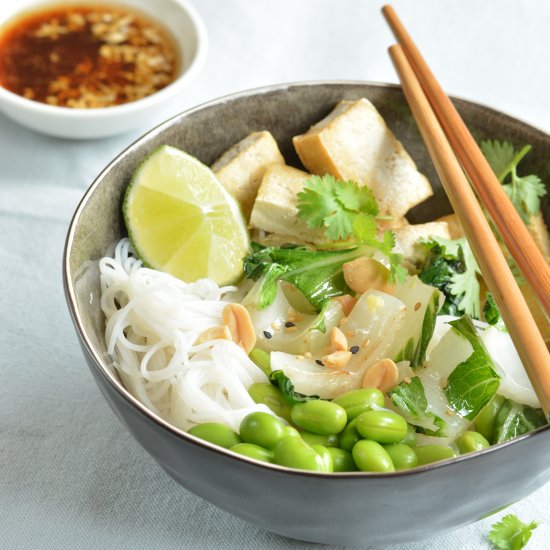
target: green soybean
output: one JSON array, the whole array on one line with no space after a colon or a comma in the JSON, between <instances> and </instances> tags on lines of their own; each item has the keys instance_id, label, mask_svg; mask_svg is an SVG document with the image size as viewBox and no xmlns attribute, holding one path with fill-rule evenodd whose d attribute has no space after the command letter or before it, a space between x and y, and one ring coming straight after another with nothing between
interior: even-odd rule
<instances>
[{"instance_id":1,"label":"green soybean","mask_svg":"<svg viewBox=\"0 0 550 550\"><path fill-rule=\"evenodd\" d=\"M418 461L417 465L419 466L432 463L437 461L444 460L456 457L457 453L450 446L430 445L426 445L424 446L419 446L414 448L415 453L417 456Z\"/></svg>"},{"instance_id":2,"label":"green soybean","mask_svg":"<svg viewBox=\"0 0 550 550\"><path fill-rule=\"evenodd\" d=\"M247 415L242 421L240 425L240 435L243 441L247 443L251 443L267 449L273 449L281 438L283 438L284 434L283 424L279 419L268 413L262 412L254 412Z\"/></svg>"},{"instance_id":3,"label":"green soybean","mask_svg":"<svg viewBox=\"0 0 550 550\"><path fill-rule=\"evenodd\" d=\"M340 435L340 443L339 445L341 449L351 452L353 447L362 437L359 433L356 428L356 419L349 422Z\"/></svg>"},{"instance_id":4,"label":"green soybean","mask_svg":"<svg viewBox=\"0 0 550 550\"><path fill-rule=\"evenodd\" d=\"M304 432L298 432L304 441L310 445L321 445L325 447L339 447L339 442L340 436L337 434L333 434L321 435L303 431Z\"/></svg>"},{"instance_id":5,"label":"green soybean","mask_svg":"<svg viewBox=\"0 0 550 550\"><path fill-rule=\"evenodd\" d=\"M248 388L248 392L254 401L256 403L265 404L280 417L290 422L291 418L290 413L291 409L291 405L285 400L281 391L270 383L254 383Z\"/></svg>"},{"instance_id":6,"label":"green soybean","mask_svg":"<svg viewBox=\"0 0 550 550\"><path fill-rule=\"evenodd\" d=\"M395 468L389 455L383 447L377 442L369 440L360 440L354 445L352 452L353 459L359 470L370 472L394 472Z\"/></svg>"},{"instance_id":7,"label":"green soybean","mask_svg":"<svg viewBox=\"0 0 550 550\"><path fill-rule=\"evenodd\" d=\"M355 419L360 414L369 410L372 410L373 406L384 407L384 395L379 389L373 388L352 390L338 396L332 400L332 402L338 404L346 410L348 421Z\"/></svg>"},{"instance_id":8,"label":"green soybean","mask_svg":"<svg viewBox=\"0 0 550 550\"><path fill-rule=\"evenodd\" d=\"M230 450L253 459L259 460L264 462L273 463L273 453L266 449L257 445L249 443L240 443L231 447Z\"/></svg>"},{"instance_id":9,"label":"green soybean","mask_svg":"<svg viewBox=\"0 0 550 550\"><path fill-rule=\"evenodd\" d=\"M326 471L327 466L324 458L319 453L300 438L292 436L287 436L280 440L274 451L274 461L276 464L292 468L323 472Z\"/></svg>"},{"instance_id":10,"label":"green soybean","mask_svg":"<svg viewBox=\"0 0 550 550\"><path fill-rule=\"evenodd\" d=\"M323 462L324 466L324 472L331 473L333 472L333 463L332 456L327 447L321 445L314 444L312 447L316 453L320 456Z\"/></svg>"},{"instance_id":11,"label":"green soybean","mask_svg":"<svg viewBox=\"0 0 550 550\"><path fill-rule=\"evenodd\" d=\"M300 438L301 436L299 431L295 428L291 426L287 425L288 426L283 426L283 437L290 436L296 437Z\"/></svg>"},{"instance_id":12,"label":"green soybean","mask_svg":"<svg viewBox=\"0 0 550 550\"><path fill-rule=\"evenodd\" d=\"M466 431L456 440L456 444L459 450L460 454L466 454L472 452L478 451L489 447L490 445L486 438L478 432L472 431Z\"/></svg>"},{"instance_id":13,"label":"green soybean","mask_svg":"<svg viewBox=\"0 0 550 550\"><path fill-rule=\"evenodd\" d=\"M413 449L409 446L403 443L396 443L383 446L390 457L396 470L401 470L413 468L417 465L418 459Z\"/></svg>"},{"instance_id":14,"label":"green soybean","mask_svg":"<svg viewBox=\"0 0 550 550\"><path fill-rule=\"evenodd\" d=\"M249 357L268 377L271 372L270 357L269 353L259 348L254 348L249 352Z\"/></svg>"},{"instance_id":15,"label":"green soybean","mask_svg":"<svg viewBox=\"0 0 550 550\"><path fill-rule=\"evenodd\" d=\"M403 417L392 411L382 411L375 410L365 412L359 415L356 420L356 429L362 437L381 443L396 443L400 442L406 437L408 429L407 423Z\"/></svg>"},{"instance_id":16,"label":"green soybean","mask_svg":"<svg viewBox=\"0 0 550 550\"><path fill-rule=\"evenodd\" d=\"M476 430L489 442L494 442L495 430L495 424L496 418L505 401L505 398L499 395L495 395L491 401L482 409L476 418L475 421Z\"/></svg>"},{"instance_id":17,"label":"green soybean","mask_svg":"<svg viewBox=\"0 0 550 550\"><path fill-rule=\"evenodd\" d=\"M346 412L344 408L332 402L323 400L311 400L304 402L298 403L293 406L291 410L291 418L293 423L300 428L309 432L322 435L335 434L341 432L346 425L347 419Z\"/></svg>"},{"instance_id":18,"label":"green soybean","mask_svg":"<svg viewBox=\"0 0 550 550\"><path fill-rule=\"evenodd\" d=\"M338 448L328 447L327 450L331 454L333 466L333 472L357 471L357 467L353 459L351 452Z\"/></svg>"},{"instance_id":19,"label":"green soybean","mask_svg":"<svg viewBox=\"0 0 550 550\"><path fill-rule=\"evenodd\" d=\"M190 434L225 448L229 448L241 442L242 441L238 434L225 424L212 422L210 423L205 423L194 426L187 432Z\"/></svg>"},{"instance_id":20,"label":"green soybean","mask_svg":"<svg viewBox=\"0 0 550 550\"><path fill-rule=\"evenodd\" d=\"M402 442L403 443L409 446L415 446L417 437L416 435L416 431L415 427L409 424L408 423L407 429L407 433L405 437Z\"/></svg>"}]
</instances>

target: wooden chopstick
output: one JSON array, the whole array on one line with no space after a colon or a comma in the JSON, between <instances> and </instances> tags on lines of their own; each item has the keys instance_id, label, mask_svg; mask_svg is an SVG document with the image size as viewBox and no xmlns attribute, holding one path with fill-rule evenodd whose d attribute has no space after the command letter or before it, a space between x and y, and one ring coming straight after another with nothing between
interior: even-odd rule
<instances>
[{"instance_id":1,"label":"wooden chopstick","mask_svg":"<svg viewBox=\"0 0 550 550\"><path fill-rule=\"evenodd\" d=\"M415 74L400 45L390 47L390 54L402 84L403 91L452 206L460 221L485 280L499 307L501 314L532 383L546 417L550 419L550 354L496 239L471 187Z\"/></svg>"},{"instance_id":2,"label":"wooden chopstick","mask_svg":"<svg viewBox=\"0 0 550 550\"><path fill-rule=\"evenodd\" d=\"M550 268L544 257L532 238L525 225L456 109L436 79L400 20L391 6L387 5L381 9L398 42L402 47L444 131L451 146L476 190L477 194L492 218L503 240L525 278L537 296L546 315L550 318Z\"/></svg>"}]
</instances>

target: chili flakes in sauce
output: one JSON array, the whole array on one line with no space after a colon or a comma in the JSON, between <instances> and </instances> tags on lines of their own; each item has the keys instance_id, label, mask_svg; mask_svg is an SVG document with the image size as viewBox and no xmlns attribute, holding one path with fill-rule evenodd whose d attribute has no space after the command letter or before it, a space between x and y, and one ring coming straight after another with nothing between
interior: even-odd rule
<instances>
[{"instance_id":1,"label":"chili flakes in sauce","mask_svg":"<svg viewBox=\"0 0 550 550\"><path fill-rule=\"evenodd\" d=\"M144 15L113 7L92 5L53 8L29 14L15 21L0 33L0 86L29 99L53 105L76 108L96 108L117 105L137 100L152 94L170 84L176 78L179 62L173 39L167 31Z\"/></svg>"}]
</instances>

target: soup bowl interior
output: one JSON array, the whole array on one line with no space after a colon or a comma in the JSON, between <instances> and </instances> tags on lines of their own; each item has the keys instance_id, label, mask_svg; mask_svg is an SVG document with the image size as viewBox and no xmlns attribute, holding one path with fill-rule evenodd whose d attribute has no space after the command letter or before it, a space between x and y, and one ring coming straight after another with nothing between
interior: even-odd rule
<instances>
[{"instance_id":1,"label":"soup bowl interior","mask_svg":"<svg viewBox=\"0 0 550 550\"><path fill-rule=\"evenodd\" d=\"M140 161L160 145L167 144L183 149L209 165L229 147L253 131L267 129L274 135L288 164L301 167L290 140L329 113L339 100L366 97L374 104L431 182L435 195L409 213L411 223L429 221L451 210L399 87L358 82L331 82L284 85L250 91L217 100L176 116L143 136L108 165L88 190L74 216L68 233L64 262L64 281L67 300L85 357L96 382L115 413L149 454L180 484L214 504L265 529L293 538L317 542L347 545L386 544L414 541L443 533L472 522L533 492L550 479L550 430L549 426L482 452L405 472L390 474L370 474L364 473L318 474L263 464L237 455L186 434L149 411L123 387L108 356L104 339L105 320L101 311L98 260L111 251L125 232L120 206L128 182ZM504 138L518 146L528 143L534 147L525 164L525 170L539 174L544 181L550 181L546 160L550 155L550 137L535 128L489 108L458 99L456 105L477 139ZM549 202L542 203L548 220Z\"/></svg>"}]
</instances>

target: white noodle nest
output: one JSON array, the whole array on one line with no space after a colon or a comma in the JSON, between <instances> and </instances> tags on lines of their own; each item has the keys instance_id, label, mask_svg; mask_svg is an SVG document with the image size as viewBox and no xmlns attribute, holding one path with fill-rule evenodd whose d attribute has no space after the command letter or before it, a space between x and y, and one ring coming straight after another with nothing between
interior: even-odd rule
<instances>
[{"instance_id":1,"label":"white noodle nest","mask_svg":"<svg viewBox=\"0 0 550 550\"><path fill-rule=\"evenodd\" d=\"M192 345L204 330L222 323L222 312L227 302L222 300L227 293L234 291L235 287L220 287L212 280L204 279L188 284L168 274L143 267L142 262L133 256L129 239L122 239L116 247L114 257L105 257L100 260L101 286L102 291L101 306L106 318L106 340L108 351L126 388L138 399L154 412L184 430L200 422L223 422L237 431L243 417L255 411L271 412L267 406L255 403L246 389L254 382L267 382L267 377L249 358L241 347L227 340L212 340L199 345Z\"/></svg>"}]
</instances>

